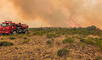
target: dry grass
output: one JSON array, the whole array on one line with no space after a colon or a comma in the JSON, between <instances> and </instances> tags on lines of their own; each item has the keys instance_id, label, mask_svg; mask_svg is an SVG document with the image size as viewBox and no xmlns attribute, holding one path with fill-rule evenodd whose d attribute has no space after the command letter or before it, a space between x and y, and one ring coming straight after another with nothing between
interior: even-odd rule
<instances>
[{"instance_id":1,"label":"dry grass","mask_svg":"<svg viewBox=\"0 0 102 60\"><path fill-rule=\"evenodd\" d=\"M98 35L97 36L99 37L95 38L93 37L89 38L89 35L85 35L84 37L84 35L76 34L71 34L61 33L63 32L59 33L56 32L60 32L55 30L53 32L52 30L48 31L43 30L39 32L38 28L37 30L32 31L28 34L22 34L6 36L0 36L0 41L8 41L13 43L13 45L11 46L6 46L6 47L4 46L0 47L0 60L90 60L88 59L93 60L101 59L99 60L101 60L102 54L102 49L100 49L102 43L101 42L102 40L101 39L102 37ZM66 59L62 57L61 58L58 54L62 54L61 57L63 54L67 55L66 58ZM50 37L49 39L48 34ZM64 32L66 30L62 31ZM68 49L68 54L67 52ZM59 53L57 52L60 51ZM50 33L51 35L49 35ZM64 51L64 53L62 52ZM34 34L35 33L37 34ZM52 33L54 34L51 34ZM63 49L64 47L64 50Z\"/></svg>"}]
</instances>

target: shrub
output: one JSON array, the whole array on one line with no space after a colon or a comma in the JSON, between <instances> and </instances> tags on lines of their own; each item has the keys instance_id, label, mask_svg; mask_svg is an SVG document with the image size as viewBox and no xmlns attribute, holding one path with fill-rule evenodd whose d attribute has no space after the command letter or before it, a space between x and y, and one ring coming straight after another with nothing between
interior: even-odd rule
<instances>
[{"instance_id":1,"label":"shrub","mask_svg":"<svg viewBox=\"0 0 102 60\"><path fill-rule=\"evenodd\" d=\"M69 50L65 49L64 47L63 49L59 49L57 52L57 56L62 57L67 56L69 54Z\"/></svg>"},{"instance_id":2,"label":"shrub","mask_svg":"<svg viewBox=\"0 0 102 60\"><path fill-rule=\"evenodd\" d=\"M1 40L4 40L4 38L1 38Z\"/></svg>"},{"instance_id":3,"label":"shrub","mask_svg":"<svg viewBox=\"0 0 102 60\"><path fill-rule=\"evenodd\" d=\"M97 56L95 60L102 60L102 58L98 56L98 58Z\"/></svg>"},{"instance_id":4,"label":"shrub","mask_svg":"<svg viewBox=\"0 0 102 60\"><path fill-rule=\"evenodd\" d=\"M102 40L96 40L96 45L102 49Z\"/></svg>"},{"instance_id":5,"label":"shrub","mask_svg":"<svg viewBox=\"0 0 102 60\"><path fill-rule=\"evenodd\" d=\"M102 38L89 38L85 39L80 39L81 42L88 44L95 45L101 48L102 50Z\"/></svg>"},{"instance_id":6,"label":"shrub","mask_svg":"<svg viewBox=\"0 0 102 60\"><path fill-rule=\"evenodd\" d=\"M13 37L9 37L10 40L15 40L17 38Z\"/></svg>"},{"instance_id":7,"label":"shrub","mask_svg":"<svg viewBox=\"0 0 102 60\"><path fill-rule=\"evenodd\" d=\"M0 44L0 46L12 46L13 44L13 43L5 41L1 41Z\"/></svg>"},{"instance_id":8,"label":"shrub","mask_svg":"<svg viewBox=\"0 0 102 60\"><path fill-rule=\"evenodd\" d=\"M57 37L57 34L53 34L49 33L51 34L47 34L48 39L49 38L53 38Z\"/></svg>"},{"instance_id":9,"label":"shrub","mask_svg":"<svg viewBox=\"0 0 102 60\"><path fill-rule=\"evenodd\" d=\"M89 30L96 30L98 28L95 26L90 26L86 28Z\"/></svg>"},{"instance_id":10,"label":"shrub","mask_svg":"<svg viewBox=\"0 0 102 60\"><path fill-rule=\"evenodd\" d=\"M42 31L37 31L32 34L34 35L39 35L41 36L46 33Z\"/></svg>"},{"instance_id":11,"label":"shrub","mask_svg":"<svg viewBox=\"0 0 102 60\"><path fill-rule=\"evenodd\" d=\"M45 42L49 45L50 45L54 42L51 40L49 40Z\"/></svg>"},{"instance_id":12,"label":"shrub","mask_svg":"<svg viewBox=\"0 0 102 60\"><path fill-rule=\"evenodd\" d=\"M65 39L61 42L66 43L73 43L74 41L74 39L72 38L69 38Z\"/></svg>"},{"instance_id":13,"label":"shrub","mask_svg":"<svg viewBox=\"0 0 102 60\"><path fill-rule=\"evenodd\" d=\"M29 39L26 37L22 38L25 39Z\"/></svg>"},{"instance_id":14,"label":"shrub","mask_svg":"<svg viewBox=\"0 0 102 60\"><path fill-rule=\"evenodd\" d=\"M27 43L31 40L29 39L24 39L26 40L22 40L22 43Z\"/></svg>"},{"instance_id":15,"label":"shrub","mask_svg":"<svg viewBox=\"0 0 102 60\"><path fill-rule=\"evenodd\" d=\"M86 44L90 44L94 45L95 43L95 42L94 38L89 38L85 39L81 39L80 41L86 43Z\"/></svg>"}]
</instances>

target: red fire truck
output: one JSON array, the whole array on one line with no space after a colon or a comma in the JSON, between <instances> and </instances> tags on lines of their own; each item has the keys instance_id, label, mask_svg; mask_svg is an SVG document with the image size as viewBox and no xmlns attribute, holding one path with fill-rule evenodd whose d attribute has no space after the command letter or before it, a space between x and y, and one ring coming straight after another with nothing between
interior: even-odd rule
<instances>
[{"instance_id":1,"label":"red fire truck","mask_svg":"<svg viewBox=\"0 0 102 60\"><path fill-rule=\"evenodd\" d=\"M2 22L0 25L0 34L9 34L22 33L27 33L28 31L28 25L19 23L18 24L14 22L10 21L4 21L6 22Z\"/></svg>"}]
</instances>

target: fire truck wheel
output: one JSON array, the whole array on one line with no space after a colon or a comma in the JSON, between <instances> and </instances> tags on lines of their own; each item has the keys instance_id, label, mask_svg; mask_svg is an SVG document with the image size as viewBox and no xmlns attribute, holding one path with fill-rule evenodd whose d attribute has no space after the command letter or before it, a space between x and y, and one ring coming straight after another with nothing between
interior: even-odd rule
<instances>
[{"instance_id":1,"label":"fire truck wheel","mask_svg":"<svg viewBox=\"0 0 102 60\"><path fill-rule=\"evenodd\" d=\"M17 32L15 31L13 31L12 34L17 34Z\"/></svg>"},{"instance_id":2,"label":"fire truck wheel","mask_svg":"<svg viewBox=\"0 0 102 60\"><path fill-rule=\"evenodd\" d=\"M24 34L28 33L28 31L26 28L24 31L23 29L23 33L26 33Z\"/></svg>"}]
</instances>

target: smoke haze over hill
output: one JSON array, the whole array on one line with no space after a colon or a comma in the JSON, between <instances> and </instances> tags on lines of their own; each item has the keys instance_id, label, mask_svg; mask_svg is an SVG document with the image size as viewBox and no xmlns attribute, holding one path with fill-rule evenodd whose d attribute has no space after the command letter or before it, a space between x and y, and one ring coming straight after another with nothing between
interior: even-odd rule
<instances>
[{"instance_id":1,"label":"smoke haze over hill","mask_svg":"<svg viewBox=\"0 0 102 60\"><path fill-rule=\"evenodd\" d=\"M27 23L28 24L32 27L42 27L40 26L46 27L50 27L48 26L53 27L77 27L84 26L95 25L101 28L102 28L102 1L100 0L1 0L0 5L0 16L1 20L6 19L10 19L14 21Z\"/></svg>"}]
</instances>

